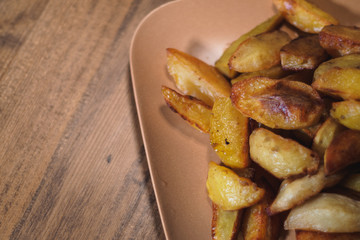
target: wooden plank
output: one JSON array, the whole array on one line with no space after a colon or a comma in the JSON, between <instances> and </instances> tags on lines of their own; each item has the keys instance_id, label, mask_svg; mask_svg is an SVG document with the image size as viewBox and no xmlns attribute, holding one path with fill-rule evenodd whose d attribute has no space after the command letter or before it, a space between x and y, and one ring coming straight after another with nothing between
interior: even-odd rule
<instances>
[{"instance_id":1,"label":"wooden plank","mask_svg":"<svg viewBox=\"0 0 360 240\"><path fill-rule=\"evenodd\" d=\"M26 39L10 51L2 51L0 46L0 59L6 59L0 81L0 239L142 239L164 239L151 184L139 129L129 74L128 53L131 37L137 25L145 14L165 1L133 1L101 0L61 1L51 0L41 7L34 7L39 1L19 2L19 8L27 9L27 16L37 15L39 19L24 20L22 38ZM13 14L9 21L17 16Z\"/></svg>"}]
</instances>

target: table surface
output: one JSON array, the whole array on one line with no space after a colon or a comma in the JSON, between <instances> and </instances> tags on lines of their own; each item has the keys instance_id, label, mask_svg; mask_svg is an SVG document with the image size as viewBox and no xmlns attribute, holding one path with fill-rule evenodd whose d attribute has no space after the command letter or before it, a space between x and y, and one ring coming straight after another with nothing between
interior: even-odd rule
<instances>
[{"instance_id":1,"label":"table surface","mask_svg":"<svg viewBox=\"0 0 360 240\"><path fill-rule=\"evenodd\" d=\"M2 0L0 4L0 187L0 239L165 239L150 178L136 111L129 67L129 45L134 32L141 19L152 10L169 0L142 1L138 0Z\"/></svg>"}]
</instances>

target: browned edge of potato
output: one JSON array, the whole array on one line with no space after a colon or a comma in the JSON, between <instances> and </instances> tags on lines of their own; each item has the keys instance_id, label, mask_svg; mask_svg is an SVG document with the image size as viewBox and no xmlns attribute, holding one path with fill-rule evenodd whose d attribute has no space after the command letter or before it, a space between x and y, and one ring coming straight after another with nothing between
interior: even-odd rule
<instances>
[{"instance_id":1,"label":"browned edge of potato","mask_svg":"<svg viewBox=\"0 0 360 240\"><path fill-rule=\"evenodd\" d=\"M360 28L355 26L331 25L324 27L319 34L320 44L331 56L336 57L342 56L355 53L360 53Z\"/></svg>"},{"instance_id":2,"label":"browned edge of potato","mask_svg":"<svg viewBox=\"0 0 360 240\"><path fill-rule=\"evenodd\" d=\"M325 151L324 158L325 174L329 175L339 171L350 165L360 161L360 131L350 130L345 130L338 134L332 141L329 146Z\"/></svg>"},{"instance_id":3,"label":"browned edge of potato","mask_svg":"<svg viewBox=\"0 0 360 240\"><path fill-rule=\"evenodd\" d=\"M165 101L170 108L172 110L177 113L192 126L200 131L205 133L209 133L210 127L210 120L212 111L211 107L210 107L203 102L193 97L187 95L183 95L179 93L172 89L162 85L161 91Z\"/></svg>"},{"instance_id":4,"label":"browned edge of potato","mask_svg":"<svg viewBox=\"0 0 360 240\"><path fill-rule=\"evenodd\" d=\"M278 80L271 79L264 77L255 77L238 82L232 86L231 99L235 107L246 116L250 117L263 124L271 128L292 129L296 129L305 128L316 124L319 120L322 114L324 107L323 101L315 89L304 83L296 81Z\"/></svg>"}]
</instances>

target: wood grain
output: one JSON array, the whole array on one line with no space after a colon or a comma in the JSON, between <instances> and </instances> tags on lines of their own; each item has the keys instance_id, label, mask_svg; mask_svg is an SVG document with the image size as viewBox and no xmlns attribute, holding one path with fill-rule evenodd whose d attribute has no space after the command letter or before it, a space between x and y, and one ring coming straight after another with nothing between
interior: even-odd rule
<instances>
[{"instance_id":1,"label":"wood grain","mask_svg":"<svg viewBox=\"0 0 360 240\"><path fill-rule=\"evenodd\" d=\"M124 0L62 0L8 0L0 2L0 172L0 239L164 239L154 197L139 129L129 73L128 54L131 37L140 20L150 11L166 1Z\"/></svg>"}]
</instances>

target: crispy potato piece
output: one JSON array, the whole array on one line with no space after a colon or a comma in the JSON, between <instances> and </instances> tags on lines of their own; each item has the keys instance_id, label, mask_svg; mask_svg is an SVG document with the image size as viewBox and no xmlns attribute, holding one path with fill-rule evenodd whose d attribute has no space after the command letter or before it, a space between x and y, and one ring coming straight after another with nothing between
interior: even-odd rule
<instances>
[{"instance_id":1,"label":"crispy potato piece","mask_svg":"<svg viewBox=\"0 0 360 240\"><path fill-rule=\"evenodd\" d=\"M359 240L360 238L360 232L354 233L327 233L323 232L307 231L297 230L296 233L296 240Z\"/></svg>"},{"instance_id":2,"label":"crispy potato piece","mask_svg":"<svg viewBox=\"0 0 360 240\"><path fill-rule=\"evenodd\" d=\"M350 130L345 130L340 133L334 138L325 152L324 157L325 174L328 175L332 174L348 166L353 163L360 162L360 131Z\"/></svg>"},{"instance_id":3,"label":"crispy potato piece","mask_svg":"<svg viewBox=\"0 0 360 240\"><path fill-rule=\"evenodd\" d=\"M289 214L284 224L286 230L296 229L297 230L303 230L327 232L336 232L340 233L345 232L360 232L360 202L338 194L328 193L321 193L310 199L303 204L292 209Z\"/></svg>"},{"instance_id":4,"label":"crispy potato piece","mask_svg":"<svg viewBox=\"0 0 360 240\"><path fill-rule=\"evenodd\" d=\"M230 98L220 98L215 101L212 111L212 115L210 119L210 142L213 148L224 164L232 168L244 168L248 166L250 162L249 155L249 147L248 143L249 133L249 119L243 115L236 109L233 106Z\"/></svg>"},{"instance_id":5,"label":"crispy potato piece","mask_svg":"<svg viewBox=\"0 0 360 240\"><path fill-rule=\"evenodd\" d=\"M312 149L316 152L317 152L320 157L323 158L325 151L332 141L332 140L342 131L346 129L340 124L332 118L330 116L320 127L316 133L316 134L313 140Z\"/></svg>"},{"instance_id":6,"label":"crispy potato piece","mask_svg":"<svg viewBox=\"0 0 360 240\"><path fill-rule=\"evenodd\" d=\"M331 96L340 97L344 99L356 99L360 100L360 54L353 54L329 60L323 63L315 70L314 77L314 81L312 84L313 87L319 91Z\"/></svg>"},{"instance_id":7,"label":"crispy potato piece","mask_svg":"<svg viewBox=\"0 0 360 240\"><path fill-rule=\"evenodd\" d=\"M305 128L316 124L320 119L324 106L323 102L318 93L310 86L301 82L295 81L279 80L275 80L264 77L255 77L238 82L232 86L231 98L234 105L240 112L271 128L292 129L296 129Z\"/></svg>"},{"instance_id":8,"label":"crispy potato piece","mask_svg":"<svg viewBox=\"0 0 360 240\"><path fill-rule=\"evenodd\" d=\"M281 48L280 52L281 64L284 69L297 71L301 70L310 69L314 69L324 61L328 59L328 55L324 49L320 46L318 34L305 37L295 39Z\"/></svg>"},{"instance_id":9,"label":"crispy potato piece","mask_svg":"<svg viewBox=\"0 0 360 240\"><path fill-rule=\"evenodd\" d=\"M229 62L230 69L240 72L252 72L267 69L276 65L280 63L280 48L292 40L291 39L288 34L282 31L276 30L277 31L268 32L257 35L249 38L245 41L241 43L230 59Z\"/></svg>"},{"instance_id":10,"label":"crispy potato piece","mask_svg":"<svg viewBox=\"0 0 360 240\"><path fill-rule=\"evenodd\" d=\"M211 108L203 102L193 97L180 94L174 90L165 86L162 86L161 90L164 98L166 102L170 109L177 113L184 119L192 126L197 129L205 133L210 133L210 120L212 112Z\"/></svg>"},{"instance_id":11,"label":"crispy potato piece","mask_svg":"<svg viewBox=\"0 0 360 240\"><path fill-rule=\"evenodd\" d=\"M230 94L231 88L229 83L226 78L215 69L215 67L211 66L204 62L188 54L172 48L167 48L167 66L169 74L172 76L178 89L184 94L193 96L203 101L211 107L216 98L223 97L228 97Z\"/></svg>"},{"instance_id":12,"label":"crispy potato piece","mask_svg":"<svg viewBox=\"0 0 360 240\"><path fill-rule=\"evenodd\" d=\"M229 61L231 57L241 43L248 39L250 37L257 35L261 33L272 31L276 29L283 21L283 16L279 13L271 17L240 37L236 40L233 42L231 44L223 53L221 57L215 62L215 67L222 73L226 76L230 78L234 78L236 76L237 72L229 68Z\"/></svg>"},{"instance_id":13,"label":"crispy potato piece","mask_svg":"<svg viewBox=\"0 0 360 240\"><path fill-rule=\"evenodd\" d=\"M212 239L221 240L235 240L237 237L238 232L240 223L242 221L240 221L242 214L243 210L224 210L219 207L215 204L213 202L212 207L213 205L212 210L213 215L212 220L212 225L211 229L212 233Z\"/></svg>"},{"instance_id":14,"label":"crispy potato piece","mask_svg":"<svg viewBox=\"0 0 360 240\"><path fill-rule=\"evenodd\" d=\"M305 32L312 33L319 33L325 25L337 25L338 21L334 17L320 9L316 6L310 3L305 0L273 0L273 2L276 7L283 15L288 22L301 30Z\"/></svg>"},{"instance_id":15,"label":"crispy potato piece","mask_svg":"<svg viewBox=\"0 0 360 240\"><path fill-rule=\"evenodd\" d=\"M271 132L263 128L258 128L251 133L249 141L251 159L253 160L266 170L278 178L281 179L287 178L293 176L309 174L313 174L317 172L319 164L319 158L316 153L293 140L284 138Z\"/></svg>"},{"instance_id":16,"label":"crispy potato piece","mask_svg":"<svg viewBox=\"0 0 360 240\"><path fill-rule=\"evenodd\" d=\"M319 34L319 38L321 46L328 52L331 56L336 57L347 55L355 53L360 53L360 28L353 26L334 25L330 25L324 27Z\"/></svg>"},{"instance_id":17,"label":"crispy potato piece","mask_svg":"<svg viewBox=\"0 0 360 240\"><path fill-rule=\"evenodd\" d=\"M345 187L354 191L360 192L360 173L353 173L346 177L341 183L341 185Z\"/></svg>"},{"instance_id":18,"label":"crispy potato piece","mask_svg":"<svg viewBox=\"0 0 360 240\"><path fill-rule=\"evenodd\" d=\"M272 194L268 188L266 190L265 197L261 201L254 205L246 209L245 210L242 226L243 240L258 240L260 239L265 240L278 240L278 238L280 227L280 222L278 216L269 216L266 211L266 209L269 205L272 200Z\"/></svg>"},{"instance_id":19,"label":"crispy potato piece","mask_svg":"<svg viewBox=\"0 0 360 240\"><path fill-rule=\"evenodd\" d=\"M360 101L348 100L349 101L335 102L332 104L332 108L329 114L343 125L351 129L358 130L360 130Z\"/></svg>"},{"instance_id":20,"label":"crispy potato piece","mask_svg":"<svg viewBox=\"0 0 360 240\"><path fill-rule=\"evenodd\" d=\"M264 189L257 187L257 185L247 178L240 177L233 171L225 167L220 166L213 162L210 162L209 165L208 175L206 185L208 193L210 199L221 208L225 210L237 210L254 205L262 199L264 195L265 191Z\"/></svg>"},{"instance_id":21,"label":"crispy potato piece","mask_svg":"<svg viewBox=\"0 0 360 240\"><path fill-rule=\"evenodd\" d=\"M317 194L323 189L334 185L340 181L344 177L344 173L332 175L328 177L325 176L323 165L316 174L312 175L307 175L301 178L295 179L294 180L288 179L284 180L281 185L278 193L275 199L267 210L270 215L273 215L290 209L304 202L304 201Z\"/></svg>"},{"instance_id":22,"label":"crispy potato piece","mask_svg":"<svg viewBox=\"0 0 360 240\"><path fill-rule=\"evenodd\" d=\"M277 65L268 69L263 70L254 72L243 73L241 74L237 77L231 80L231 83L232 85L239 81L250 78L255 77L261 76L270 78L275 79L279 79L287 76L291 73L290 72L285 70L280 66L282 65Z\"/></svg>"}]
</instances>

